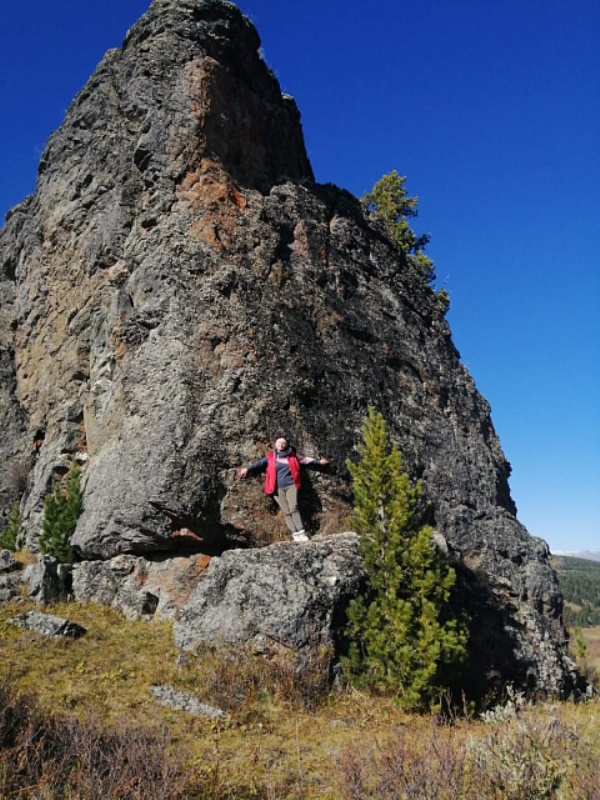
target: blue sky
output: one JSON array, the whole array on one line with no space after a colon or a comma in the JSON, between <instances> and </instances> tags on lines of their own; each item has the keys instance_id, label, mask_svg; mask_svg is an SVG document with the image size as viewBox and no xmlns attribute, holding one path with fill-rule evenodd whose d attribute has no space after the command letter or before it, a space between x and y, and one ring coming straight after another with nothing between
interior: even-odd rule
<instances>
[{"instance_id":1,"label":"blue sky","mask_svg":"<svg viewBox=\"0 0 600 800\"><path fill-rule=\"evenodd\" d=\"M237 4L259 29L266 61L300 107L307 146L318 181L335 183L360 196L392 168L407 176L408 193L420 197L415 230L433 235L427 252L436 262L439 281L451 294L450 324L463 361L492 407L492 417L513 470L511 487L521 520L532 534L545 538L553 549L600 549L600 55L600 4L595 0L506 0L502 4L477 0L381 0L371 5L350 0L242 0ZM34 189L36 168L46 140L107 49L120 45L127 29L148 8L149 0L56 0L21 0L3 5L0 33L0 216Z\"/></svg>"}]
</instances>

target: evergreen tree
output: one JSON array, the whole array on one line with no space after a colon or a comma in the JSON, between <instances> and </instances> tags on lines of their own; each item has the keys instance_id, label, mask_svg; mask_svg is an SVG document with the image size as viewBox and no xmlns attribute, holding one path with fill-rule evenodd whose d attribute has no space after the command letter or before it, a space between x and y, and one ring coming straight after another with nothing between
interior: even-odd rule
<instances>
[{"instance_id":1,"label":"evergreen tree","mask_svg":"<svg viewBox=\"0 0 600 800\"><path fill-rule=\"evenodd\" d=\"M17 539L21 529L22 520L18 501L12 506L12 508L7 527L0 536L0 549L7 549L15 552L17 545Z\"/></svg>"},{"instance_id":2,"label":"evergreen tree","mask_svg":"<svg viewBox=\"0 0 600 800\"><path fill-rule=\"evenodd\" d=\"M395 170L380 179L375 185L372 190L363 197L363 203L369 211L374 211L384 221L392 238L405 254L414 254L422 270L432 281L434 276L433 269L433 262L422 252L431 239L428 234L417 236L410 226L408 220L417 216L418 197L408 197L405 186L406 176L401 177Z\"/></svg>"},{"instance_id":3,"label":"evergreen tree","mask_svg":"<svg viewBox=\"0 0 600 800\"><path fill-rule=\"evenodd\" d=\"M359 446L360 459L358 463L348 462L354 489L355 527L361 538L361 550L369 580L369 592L350 604L348 614L351 645L346 665L353 679L380 689L393 690L407 708L424 706L443 687L445 678L466 657L466 626L449 615L449 596L455 581L455 572L433 542L431 528L422 525L421 482L413 487L403 467L401 455L396 445L390 446L383 417L371 408L362 430L363 441Z\"/></svg>"},{"instance_id":4,"label":"evergreen tree","mask_svg":"<svg viewBox=\"0 0 600 800\"><path fill-rule=\"evenodd\" d=\"M418 197L408 197L405 185L406 178L395 170L384 176L376 183L371 191L363 196L362 201L367 210L375 212L385 224L391 237L429 283L434 283L436 276L434 262L423 252L430 240L430 234L417 235L410 225L408 220L417 216ZM436 293L442 312L446 313L450 304L450 298L447 291L443 289Z\"/></svg>"},{"instance_id":5,"label":"evergreen tree","mask_svg":"<svg viewBox=\"0 0 600 800\"><path fill-rule=\"evenodd\" d=\"M44 502L42 533L39 540L39 547L42 554L52 556L62 563L74 563L74 553L70 544L70 539L75 530L81 509L80 470L77 464L73 461L63 486L60 481L56 481L52 492L46 495Z\"/></svg>"}]
</instances>

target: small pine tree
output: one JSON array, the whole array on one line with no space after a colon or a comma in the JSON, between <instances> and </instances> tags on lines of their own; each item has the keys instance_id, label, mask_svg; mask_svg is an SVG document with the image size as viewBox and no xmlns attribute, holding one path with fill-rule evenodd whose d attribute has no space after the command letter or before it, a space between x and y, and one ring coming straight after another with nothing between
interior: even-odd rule
<instances>
[{"instance_id":1,"label":"small pine tree","mask_svg":"<svg viewBox=\"0 0 600 800\"><path fill-rule=\"evenodd\" d=\"M0 549L7 549L13 551L15 551L17 547L17 540L21 529L22 521L19 504L17 501L12 508L7 527L0 536Z\"/></svg>"},{"instance_id":2,"label":"small pine tree","mask_svg":"<svg viewBox=\"0 0 600 800\"><path fill-rule=\"evenodd\" d=\"M77 464L73 461L63 486L60 481L55 482L53 491L46 495L44 505L42 531L39 541L39 549L42 554L51 556L63 563L74 563L74 553L70 544L70 539L75 530L81 509L80 470Z\"/></svg>"},{"instance_id":3,"label":"small pine tree","mask_svg":"<svg viewBox=\"0 0 600 800\"><path fill-rule=\"evenodd\" d=\"M455 581L455 572L433 542L431 528L420 524L422 483L412 487L408 476L403 470L401 455L396 445L389 446L384 418L371 408L362 429L363 441L359 446L360 462L347 464L353 480L356 531L361 535L361 551L369 579L369 592L351 603L348 612L351 646L345 666L353 679L376 688L393 691L408 709L423 706L442 688L445 675L462 662L466 654L466 626L449 615L449 596Z\"/></svg>"},{"instance_id":4,"label":"small pine tree","mask_svg":"<svg viewBox=\"0 0 600 800\"><path fill-rule=\"evenodd\" d=\"M374 186L371 192L365 194L362 200L367 209L376 213L386 225L391 237L405 254L409 257L422 273L428 282L433 282L435 278L435 266L433 261L423 252L430 240L429 234L418 236L410 226L408 219L417 216L418 197L408 197L405 186L406 176L401 177L395 170L380 179Z\"/></svg>"}]
</instances>

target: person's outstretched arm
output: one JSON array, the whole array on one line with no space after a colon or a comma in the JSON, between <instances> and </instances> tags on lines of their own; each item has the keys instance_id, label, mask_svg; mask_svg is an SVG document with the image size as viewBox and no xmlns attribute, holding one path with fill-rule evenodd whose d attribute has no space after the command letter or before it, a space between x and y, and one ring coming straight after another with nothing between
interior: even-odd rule
<instances>
[{"instance_id":1,"label":"person's outstretched arm","mask_svg":"<svg viewBox=\"0 0 600 800\"><path fill-rule=\"evenodd\" d=\"M253 462L247 466L240 469L236 472L236 478L243 479L249 475L258 474L266 469L268 461L266 456L254 462Z\"/></svg>"}]
</instances>

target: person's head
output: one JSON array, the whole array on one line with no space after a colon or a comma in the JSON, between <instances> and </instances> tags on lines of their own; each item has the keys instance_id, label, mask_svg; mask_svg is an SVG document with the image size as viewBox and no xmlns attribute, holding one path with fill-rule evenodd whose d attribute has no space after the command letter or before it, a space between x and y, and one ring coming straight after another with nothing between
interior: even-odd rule
<instances>
[{"instance_id":1,"label":"person's head","mask_svg":"<svg viewBox=\"0 0 600 800\"><path fill-rule=\"evenodd\" d=\"M275 444L275 449L280 452L285 450L287 449L289 445L288 440L284 437L280 437L276 439Z\"/></svg>"}]
</instances>

